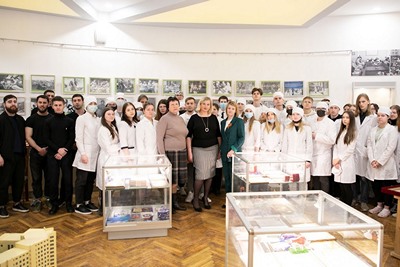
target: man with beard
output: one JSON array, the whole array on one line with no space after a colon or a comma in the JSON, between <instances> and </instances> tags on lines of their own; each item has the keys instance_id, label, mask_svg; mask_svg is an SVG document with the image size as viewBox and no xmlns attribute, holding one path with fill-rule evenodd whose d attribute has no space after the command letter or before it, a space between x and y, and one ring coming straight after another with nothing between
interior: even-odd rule
<instances>
[{"instance_id":1,"label":"man with beard","mask_svg":"<svg viewBox=\"0 0 400 267\"><path fill-rule=\"evenodd\" d=\"M43 95L39 95L36 99L37 113L30 116L26 122L25 133L27 141L31 147L30 154L30 168L32 176L32 184L34 199L31 205L34 212L40 212L42 208L42 197L44 196L48 201L49 197L49 178L47 172L47 160L46 156L47 152L47 146L45 145L44 134L44 128L45 120L53 116L48 111L48 107L49 101L47 96ZM44 195L43 196L42 180L43 175L44 177Z\"/></svg>"},{"instance_id":2,"label":"man with beard","mask_svg":"<svg viewBox=\"0 0 400 267\"><path fill-rule=\"evenodd\" d=\"M17 114L17 97L13 95L6 95L3 99L3 103L5 111L0 115L0 218L5 218L9 217L6 207L8 200L8 188L10 184L12 188L13 206L13 211L23 212L27 212L30 210L22 205L21 200L24 182L25 160L25 120Z\"/></svg>"},{"instance_id":3,"label":"man with beard","mask_svg":"<svg viewBox=\"0 0 400 267\"><path fill-rule=\"evenodd\" d=\"M48 106L47 110L50 114L54 114L54 111L52 107L51 108L52 102L52 100L55 96L55 92L53 90L49 89L47 90L45 90L43 94L44 95L48 98ZM32 109L31 114L32 115L38 112L38 107L34 107L36 108Z\"/></svg>"},{"instance_id":4,"label":"man with beard","mask_svg":"<svg viewBox=\"0 0 400 267\"><path fill-rule=\"evenodd\" d=\"M84 104L84 97L80 94L74 94L72 97L72 103L74 110L75 111L70 113L66 116L74 120L75 123L76 121L76 120L79 116L84 114L85 113Z\"/></svg>"}]
</instances>

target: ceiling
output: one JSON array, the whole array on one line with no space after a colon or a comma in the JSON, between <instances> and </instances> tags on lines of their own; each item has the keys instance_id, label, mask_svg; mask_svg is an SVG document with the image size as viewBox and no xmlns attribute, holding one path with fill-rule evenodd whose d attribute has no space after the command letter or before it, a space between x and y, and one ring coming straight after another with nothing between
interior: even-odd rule
<instances>
[{"instance_id":1,"label":"ceiling","mask_svg":"<svg viewBox=\"0 0 400 267\"><path fill-rule=\"evenodd\" d=\"M96 21L106 21L114 23L185 27L249 27L266 28L307 27L327 16L355 15L394 12L400 12L400 0L269 0L144 0L17 0L0 0L0 9L13 9L28 12L42 13L51 15L72 17Z\"/></svg>"}]
</instances>

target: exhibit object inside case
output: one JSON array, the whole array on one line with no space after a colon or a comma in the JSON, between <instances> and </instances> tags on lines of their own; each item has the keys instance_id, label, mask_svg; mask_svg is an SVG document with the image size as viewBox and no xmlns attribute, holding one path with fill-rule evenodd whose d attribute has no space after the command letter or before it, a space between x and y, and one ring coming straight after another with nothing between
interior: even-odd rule
<instances>
[{"instance_id":1,"label":"exhibit object inside case","mask_svg":"<svg viewBox=\"0 0 400 267\"><path fill-rule=\"evenodd\" d=\"M226 255L225 266L341 266L381 266L381 262L383 246L383 225L322 191L285 191L287 192L233 193L227 193L226 228Z\"/></svg>"},{"instance_id":2,"label":"exhibit object inside case","mask_svg":"<svg viewBox=\"0 0 400 267\"><path fill-rule=\"evenodd\" d=\"M232 192L254 192L277 191L290 191L307 190L306 171L306 160L287 154L279 152L240 152L234 154L232 162Z\"/></svg>"},{"instance_id":3,"label":"exhibit object inside case","mask_svg":"<svg viewBox=\"0 0 400 267\"><path fill-rule=\"evenodd\" d=\"M147 155L143 156L133 155L123 155L119 156L110 156L107 160L103 167L103 231L108 233L108 239L119 239L164 236L168 235L168 228L172 228L171 217L171 163L165 155Z\"/></svg>"}]
</instances>

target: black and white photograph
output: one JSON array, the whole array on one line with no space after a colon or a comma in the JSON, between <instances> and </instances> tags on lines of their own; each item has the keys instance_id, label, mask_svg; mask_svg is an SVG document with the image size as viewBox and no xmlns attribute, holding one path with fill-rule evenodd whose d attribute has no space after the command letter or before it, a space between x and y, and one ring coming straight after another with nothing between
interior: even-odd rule
<instances>
[{"instance_id":1,"label":"black and white photograph","mask_svg":"<svg viewBox=\"0 0 400 267\"><path fill-rule=\"evenodd\" d=\"M133 78L115 78L115 91L116 93L133 94L135 93L135 79Z\"/></svg>"},{"instance_id":2,"label":"black and white photograph","mask_svg":"<svg viewBox=\"0 0 400 267\"><path fill-rule=\"evenodd\" d=\"M393 50L373 50L371 51L352 51L351 70L351 76L385 76L390 75L390 56Z\"/></svg>"},{"instance_id":3,"label":"black and white photograph","mask_svg":"<svg viewBox=\"0 0 400 267\"><path fill-rule=\"evenodd\" d=\"M91 78L93 77L89 78L89 94L102 94L111 95L111 83L110 78Z\"/></svg>"},{"instance_id":4,"label":"black and white photograph","mask_svg":"<svg viewBox=\"0 0 400 267\"><path fill-rule=\"evenodd\" d=\"M312 97L322 97L329 96L329 81L311 81L308 83L309 91L309 95Z\"/></svg>"},{"instance_id":5,"label":"black and white photograph","mask_svg":"<svg viewBox=\"0 0 400 267\"><path fill-rule=\"evenodd\" d=\"M302 97L303 95L304 84L303 81L285 81L284 84L284 96L287 97Z\"/></svg>"},{"instance_id":6,"label":"black and white photograph","mask_svg":"<svg viewBox=\"0 0 400 267\"><path fill-rule=\"evenodd\" d=\"M36 93L42 93L46 90L55 90L55 76L53 75L31 75L31 92Z\"/></svg>"},{"instance_id":7,"label":"black and white photograph","mask_svg":"<svg viewBox=\"0 0 400 267\"><path fill-rule=\"evenodd\" d=\"M63 97L65 101L64 113L67 114L73 113L74 111L72 102L72 98L69 98Z\"/></svg>"},{"instance_id":8,"label":"black and white photograph","mask_svg":"<svg viewBox=\"0 0 400 267\"><path fill-rule=\"evenodd\" d=\"M255 88L255 81L246 81L242 80L240 81L236 81L236 96L250 96L253 88Z\"/></svg>"},{"instance_id":9,"label":"black and white photograph","mask_svg":"<svg viewBox=\"0 0 400 267\"><path fill-rule=\"evenodd\" d=\"M63 77L63 94L78 94L76 93L84 94L85 92L85 78L83 77Z\"/></svg>"},{"instance_id":10,"label":"black and white photograph","mask_svg":"<svg viewBox=\"0 0 400 267\"><path fill-rule=\"evenodd\" d=\"M232 81L226 80L216 80L212 81L212 94L215 95L231 95L232 93Z\"/></svg>"},{"instance_id":11,"label":"black and white photograph","mask_svg":"<svg viewBox=\"0 0 400 267\"><path fill-rule=\"evenodd\" d=\"M23 116L27 115L26 114L25 105L25 97L18 97L17 95L17 106L18 110L17 114ZM0 113L1 115L4 111L4 107L3 102L4 95L1 95L0 98Z\"/></svg>"},{"instance_id":12,"label":"black and white photograph","mask_svg":"<svg viewBox=\"0 0 400 267\"><path fill-rule=\"evenodd\" d=\"M206 95L207 93L207 81L205 80L189 80L188 83L188 94L192 96L199 95Z\"/></svg>"},{"instance_id":13,"label":"black and white photograph","mask_svg":"<svg viewBox=\"0 0 400 267\"><path fill-rule=\"evenodd\" d=\"M20 74L15 74L1 73L0 76L0 92L11 92L13 93L24 92L24 75Z\"/></svg>"},{"instance_id":14,"label":"black and white photograph","mask_svg":"<svg viewBox=\"0 0 400 267\"><path fill-rule=\"evenodd\" d=\"M158 93L159 81L158 79L154 79L140 78L138 83L139 87L139 94L156 94Z\"/></svg>"},{"instance_id":15,"label":"black and white photograph","mask_svg":"<svg viewBox=\"0 0 400 267\"><path fill-rule=\"evenodd\" d=\"M102 98L96 97L97 101L97 104L98 108L96 112L97 116L100 117L101 117L104 109L105 108L106 98Z\"/></svg>"},{"instance_id":16,"label":"black and white photograph","mask_svg":"<svg viewBox=\"0 0 400 267\"><path fill-rule=\"evenodd\" d=\"M263 96L270 96L272 97L275 92L281 91L281 81L261 81L260 84L260 86L263 92Z\"/></svg>"},{"instance_id":17,"label":"black and white photograph","mask_svg":"<svg viewBox=\"0 0 400 267\"><path fill-rule=\"evenodd\" d=\"M391 54L390 71L390 75L400 75L400 49L393 49L395 50L391 50Z\"/></svg>"},{"instance_id":18,"label":"black and white photograph","mask_svg":"<svg viewBox=\"0 0 400 267\"><path fill-rule=\"evenodd\" d=\"M182 91L182 80L164 80L163 79L162 84L163 95L175 95L177 92Z\"/></svg>"},{"instance_id":19,"label":"black and white photograph","mask_svg":"<svg viewBox=\"0 0 400 267\"><path fill-rule=\"evenodd\" d=\"M155 108L157 105L157 101L156 97L149 97L148 100L148 102L153 104Z\"/></svg>"}]
</instances>

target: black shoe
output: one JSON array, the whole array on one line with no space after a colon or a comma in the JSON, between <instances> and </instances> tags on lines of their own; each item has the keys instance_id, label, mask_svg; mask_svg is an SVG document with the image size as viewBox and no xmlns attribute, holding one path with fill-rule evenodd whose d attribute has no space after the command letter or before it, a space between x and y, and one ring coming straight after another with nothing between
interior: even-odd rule
<instances>
[{"instance_id":1,"label":"black shoe","mask_svg":"<svg viewBox=\"0 0 400 267\"><path fill-rule=\"evenodd\" d=\"M209 201L206 202L205 200L207 199L203 197L202 200L204 204L205 209L211 209L211 205L207 202Z\"/></svg>"},{"instance_id":2,"label":"black shoe","mask_svg":"<svg viewBox=\"0 0 400 267\"><path fill-rule=\"evenodd\" d=\"M87 204L85 204L86 208L93 212L95 212L99 210L98 207L93 204L95 203L90 202Z\"/></svg>"},{"instance_id":3,"label":"black shoe","mask_svg":"<svg viewBox=\"0 0 400 267\"><path fill-rule=\"evenodd\" d=\"M4 206L3 206L1 207L0 208L0 218L8 218L9 216L9 214Z\"/></svg>"},{"instance_id":4,"label":"black shoe","mask_svg":"<svg viewBox=\"0 0 400 267\"><path fill-rule=\"evenodd\" d=\"M29 209L25 207L19 202L18 202L13 206L12 210L15 211L24 213L29 212Z\"/></svg>"},{"instance_id":5,"label":"black shoe","mask_svg":"<svg viewBox=\"0 0 400 267\"><path fill-rule=\"evenodd\" d=\"M194 210L197 212L202 212L202 208L200 207L197 208L193 205Z\"/></svg>"},{"instance_id":6,"label":"black shoe","mask_svg":"<svg viewBox=\"0 0 400 267\"><path fill-rule=\"evenodd\" d=\"M70 202L66 202L66 211L69 213L73 213L75 210L71 203Z\"/></svg>"},{"instance_id":7,"label":"black shoe","mask_svg":"<svg viewBox=\"0 0 400 267\"><path fill-rule=\"evenodd\" d=\"M92 213L93 212L89 209L88 209L86 205L80 204L80 205L76 207L75 212L81 214L88 215Z\"/></svg>"},{"instance_id":8,"label":"black shoe","mask_svg":"<svg viewBox=\"0 0 400 267\"><path fill-rule=\"evenodd\" d=\"M173 204L173 209L182 211L186 211L188 209L185 207L180 206L178 203L174 203L176 204Z\"/></svg>"},{"instance_id":9,"label":"black shoe","mask_svg":"<svg viewBox=\"0 0 400 267\"><path fill-rule=\"evenodd\" d=\"M226 208L226 204L224 204L221 206L224 210Z\"/></svg>"},{"instance_id":10,"label":"black shoe","mask_svg":"<svg viewBox=\"0 0 400 267\"><path fill-rule=\"evenodd\" d=\"M49 211L49 215L53 215L56 214L59 208L58 209L58 205L55 205L53 204L51 209Z\"/></svg>"},{"instance_id":11,"label":"black shoe","mask_svg":"<svg viewBox=\"0 0 400 267\"><path fill-rule=\"evenodd\" d=\"M57 200L59 201L57 202L61 204L58 204L59 209L60 208L64 206L65 204L66 206L66 202L64 201Z\"/></svg>"}]
</instances>

